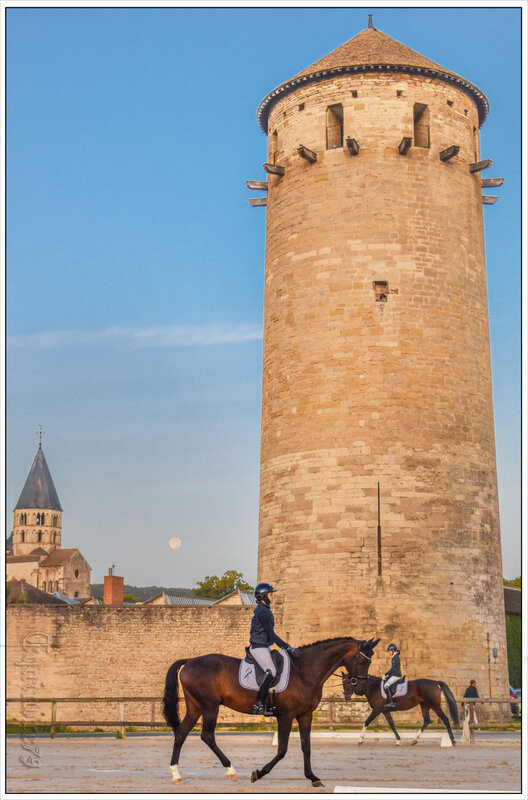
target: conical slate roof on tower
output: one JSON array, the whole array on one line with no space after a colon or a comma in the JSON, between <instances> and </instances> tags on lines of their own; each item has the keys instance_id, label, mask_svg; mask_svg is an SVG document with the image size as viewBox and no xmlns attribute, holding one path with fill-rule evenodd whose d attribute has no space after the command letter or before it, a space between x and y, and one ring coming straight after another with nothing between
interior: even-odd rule
<instances>
[{"instance_id":1,"label":"conical slate roof on tower","mask_svg":"<svg viewBox=\"0 0 528 800\"><path fill-rule=\"evenodd\" d=\"M16 506L14 510L30 508L47 509L62 511L62 509L41 445L39 444L38 450Z\"/></svg>"},{"instance_id":2,"label":"conical slate roof on tower","mask_svg":"<svg viewBox=\"0 0 528 800\"><path fill-rule=\"evenodd\" d=\"M273 105L282 96L309 82L321 82L336 75L362 72L399 72L424 75L454 84L468 94L477 105L480 125L485 121L489 108L487 98L479 89L468 81L416 52L373 27L369 27L336 49L273 90L261 103L256 114L260 126L266 134L268 115Z\"/></svg>"}]
</instances>

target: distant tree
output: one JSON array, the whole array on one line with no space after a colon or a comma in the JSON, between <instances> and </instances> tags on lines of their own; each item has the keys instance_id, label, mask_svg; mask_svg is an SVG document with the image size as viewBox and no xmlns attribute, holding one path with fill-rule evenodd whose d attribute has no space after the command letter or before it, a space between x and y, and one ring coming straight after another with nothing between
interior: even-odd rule
<instances>
[{"instance_id":1,"label":"distant tree","mask_svg":"<svg viewBox=\"0 0 528 800\"><path fill-rule=\"evenodd\" d=\"M248 591L252 591L253 587L248 584L244 579L242 573L232 570L227 570L221 577L213 576L207 576L201 581L197 581L197 588L194 589L195 596L215 599L219 599L236 590Z\"/></svg>"},{"instance_id":2,"label":"distant tree","mask_svg":"<svg viewBox=\"0 0 528 800\"><path fill-rule=\"evenodd\" d=\"M135 596L131 593L125 593L123 596L123 601L125 602L132 603L136 603L141 602L139 598Z\"/></svg>"},{"instance_id":3,"label":"distant tree","mask_svg":"<svg viewBox=\"0 0 528 800\"><path fill-rule=\"evenodd\" d=\"M512 580L510 580L503 578L503 581L504 585L512 587L521 589L522 588L521 581L521 576L518 577Z\"/></svg>"}]
</instances>

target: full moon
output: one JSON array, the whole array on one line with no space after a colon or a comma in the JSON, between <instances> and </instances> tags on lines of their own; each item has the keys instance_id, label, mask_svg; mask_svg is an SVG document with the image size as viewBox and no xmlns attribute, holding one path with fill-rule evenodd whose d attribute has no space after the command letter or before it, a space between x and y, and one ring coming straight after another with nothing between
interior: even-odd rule
<instances>
[{"instance_id":1,"label":"full moon","mask_svg":"<svg viewBox=\"0 0 528 800\"><path fill-rule=\"evenodd\" d=\"M170 539L169 544L170 548L175 550L179 548L181 545L181 541L179 538L175 537Z\"/></svg>"}]
</instances>

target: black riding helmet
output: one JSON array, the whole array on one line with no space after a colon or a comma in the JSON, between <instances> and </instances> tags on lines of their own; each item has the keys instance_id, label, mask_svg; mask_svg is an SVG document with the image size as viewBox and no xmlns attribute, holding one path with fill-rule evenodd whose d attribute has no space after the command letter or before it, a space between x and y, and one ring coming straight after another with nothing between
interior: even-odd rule
<instances>
[{"instance_id":1,"label":"black riding helmet","mask_svg":"<svg viewBox=\"0 0 528 800\"><path fill-rule=\"evenodd\" d=\"M387 650L388 652L392 651L397 652L398 650L397 646L393 643L391 643L387 646Z\"/></svg>"},{"instance_id":2,"label":"black riding helmet","mask_svg":"<svg viewBox=\"0 0 528 800\"><path fill-rule=\"evenodd\" d=\"M269 601L267 597L268 593L274 593L276 590L270 584L265 582L261 582L256 586L254 591L254 595L257 601L262 601L269 604Z\"/></svg>"}]
</instances>

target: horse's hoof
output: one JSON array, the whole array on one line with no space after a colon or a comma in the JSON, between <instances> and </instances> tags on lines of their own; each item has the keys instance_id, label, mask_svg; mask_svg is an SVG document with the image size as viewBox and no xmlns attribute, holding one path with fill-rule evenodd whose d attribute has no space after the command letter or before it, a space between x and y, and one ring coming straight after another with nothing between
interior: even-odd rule
<instances>
[{"instance_id":1,"label":"horse's hoof","mask_svg":"<svg viewBox=\"0 0 528 800\"><path fill-rule=\"evenodd\" d=\"M177 784L181 783L181 778L173 778L172 781L173 784Z\"/></svg>"},{"instance_id":2,"label":"horse's hoof","mask_svg":"<svg viewBox=\"0 0 528 800\"><path fill-rule=\"evenodd\" d=\"M413 740L411 743L411 745L416 745L418 740Z\"/></svg>"},{"instance_id":3,"label":"horse's hoof","mask_svg":"<svg viewBox=\"0 0 528 800\"><path fill-rule=\"evenodd\" d=\"M250 781L251 779L251 783L256 782L259 778L257 771L258 770L254 770L251 774Z\"/></svg>"},{"instance_id":4,"label":"horse's hoof","mask_svg":"<svg viewBox=\"0 0 528 800\"><path fill-rule=\"evenodd\" d=\"M324 785L321 780L317 779L318 780L312 781L312 786L317 787L324 787Z\"/></svg>"},{"instance_id":5,"label":"horse's hoof","mask_svg":"<svg viewBox=\"0 0 528 800\"><path fill-rule=\"evenodd\" d=\"M237 780L237 774L233 767L232 768L231 766L226 768L226 777L231 780Z\"/></svg>"},{"instance_id":6,"label":"horse's hoof","mask_svg":"<svg viewBox=\"0 0 528 800\"><path fill-rule=\"evenodd\" d=\"M398 746L401 745L401 740L396 740L395 744Z\"/></svg>"}]
</instances>

